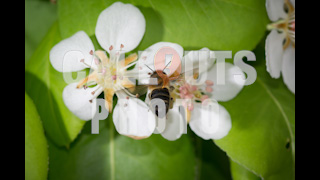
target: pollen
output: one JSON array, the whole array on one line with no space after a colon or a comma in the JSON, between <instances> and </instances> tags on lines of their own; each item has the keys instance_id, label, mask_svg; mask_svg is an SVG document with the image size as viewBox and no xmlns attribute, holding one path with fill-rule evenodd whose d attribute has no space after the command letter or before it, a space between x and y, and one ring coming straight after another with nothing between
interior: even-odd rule
<instances>
[{"instance_id":1,"label":"pollen","mask_svg":"<svg viewBox=\"0 0 320 180\"><path fill-rule=\"evenodd\" d=\"M206 80L205 83L204 83L200 85L192 85L186 82L186 80L182 80L173 85L174 89L173 91L175 95L179 97L185 101L183 101L183 105L187 110L192 111L194 108L194 104L192 103L199 102L197 103L201 102L202 103L210 97L206 94L213 92L213 88L212 86L214 85L213 81L209 80ZM205 89L205 91L201 90L204 89Z\"/></svg>"}]
</instances>

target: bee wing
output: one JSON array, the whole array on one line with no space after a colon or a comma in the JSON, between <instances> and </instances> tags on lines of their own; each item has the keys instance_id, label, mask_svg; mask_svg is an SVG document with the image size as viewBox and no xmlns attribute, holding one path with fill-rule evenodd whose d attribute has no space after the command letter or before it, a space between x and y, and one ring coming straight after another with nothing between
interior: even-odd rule
<instances>
[{"instance_id":1,"label":"bee wing","mask_svg":"<svg viewBox=\"0 0 320 180\"><path fill-rule=\"evenodd\" d=\"M169 77L169 80L177 80L186 76L188 77L192 77L192 75L194 79L197 79L199 76L199 69L198 67L194 67L196 68L189 69L185 71L179 73L177 70Z\"/></svg>"},{"instance_id":2,"label":"bee wing","mask_svg":"<svg viewBox=\"0 0 320 180\"><path fill-rule=\"evenodd\" d=\"M148 89L148 86L146 85L138 85L128 88L125 89L127 90L132 94L137 96L138 97L139 97L147 93Z\"/></svg>"},{"instance_id":3,"label":"bee wing","mask_svg":"<svg viewBox=\"0 0 320 180\"><path fill-rule=\"evenodd\" d=\"M202 48L202 49L194 51L188 51L182 60L182 65L181 74L183 74L187 76L191 76L194 74L198 74L198 75L204 72L205 72L212 67L215 62L216 61L214 52L206 48Z\"/></svg>"}]
</instances>

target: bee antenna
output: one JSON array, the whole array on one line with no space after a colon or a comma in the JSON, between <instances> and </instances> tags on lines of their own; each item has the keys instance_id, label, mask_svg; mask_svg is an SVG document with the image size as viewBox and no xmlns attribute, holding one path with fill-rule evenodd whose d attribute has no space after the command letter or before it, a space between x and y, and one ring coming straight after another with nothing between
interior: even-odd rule
<instances>
[{"instance_id":1,"label":"bee antenna","mask_svg":"<svg viewBox=\"0 0 320 180\"><path fill-rule=\"evenodd\" d=\"M162 71L164 71L166 68L171 62L171 59L163 69Z\"/></svg>"},{"instance_id":2,"label":"bee antenna","mask_svg":"<svg viewBox=\"0 0 320 180\"><path fill-rule=\"evenodd\" d=\"M155 71L151 69L148 65L144 64L147 68L148 67L151 71L152 72L153 72Z\"/></svg>"}]
</instances>

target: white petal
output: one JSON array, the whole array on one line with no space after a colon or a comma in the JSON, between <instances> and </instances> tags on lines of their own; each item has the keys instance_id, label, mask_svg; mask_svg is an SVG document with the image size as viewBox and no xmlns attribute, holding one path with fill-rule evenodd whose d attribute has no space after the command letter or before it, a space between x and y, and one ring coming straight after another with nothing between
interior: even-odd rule
<instances>
[{"instance_id":1,"label":"white petal","mask_svg":"<svg viewBox=\"0 0 320 180\"><path fill-rule=\"evenodd\" d=\"M266 0L266 7L269 18L272 21L276 21L280 19L284 19L287 15L284 10L284 0Z\"/></svg>"},{"instance_id":2,"label":"white petal","mask_svg":"<svg viewBox=\"0 0 320 180\"><path fill-rule=\"evenodd\" d=\"M181 59L183 55L183 48L179 45L175 43L165 42L159 42L157 43L152 45L145 50L141 52L140 50L139 55L139 57L138 62L134 68L131 72L135 72L140 75L137 78L141 84L157 84L156 80L150 78L150 74L149 76L148 73L153 73L153 71L158 70L163 70L163 68L167 65L168 65L166 69L164 70L168 76L175 72L180 65L181 63ZM161 53L157 53L161 50ZM170 65L168 63L171 61Z\"/></svg>"},{"instance_id":3,"label":"white petal","mask_svg":"<svg viewBox=\"0 0 320 180\"><path fill-rule=\"evenodd\" d=\"M61 41L52 48L50 52L50 61L52 65L57 71L62 72L71 72L78 71L89 67L84 64L85 63L80 62L81 59L85 59L84 60L87 64L92 65L93 60L93 56L90 53L91 51L94 52L94 47L92 41L84 31L79 31L72 36L68 38Z\"/></svg>"},{"instance_id":4,"label":"white petal","mask_svg":"<svg viewBox=\"0 0 320 180\"><path fill-rule=\"evenodd\" d=\"M290 0L290 1L293 6L294 8L295 6L295 0Z\"/></svg>"},{"instance_id":5,"label":"white petal","mask_svg":"<svg viewBox=\"0 0 320 180\"><path fill-rule=\"evenodd\" d=\"M124 46L123 51L128 52L132 50L137 47L141 40L145 32L146 23L143 15L138 8L130 4L124 4L120 2L116 2L112 4L112 5L101 12L98 18L95 33L98 41L102 48L109 52L109 48L112 44L115 50L119 50L122 43Z\"/></svg>"},{"instance_id":6,"label":"white petal","mask_svg":"<svg viewBox=\"0 0 320 180\"><path fill-rule=\"evenodd\" d=\"M242 70L238 67L230 63L224 63L224 72L222 68L222 70L218 71L219 65L219 63L216 63L207 73L207 79L212 81L214 84L212 88L213 88L213 92L208 95L212 95L210 97L218 101L228 101L232 99L237 96L237 94L241 91L243 87L245 82L240 79L241 78L235 77L239 75L243 78L245 78L245 76ZM218 78L223 78L224 75L225 84L217 84Z\"/></svg>"},{"instance_id":7,"label":"white petal","mask_svg":"<svg viewBox=\"0 0 320 180\"><path fill-rule=\"evenodd\" d=\"M164 131L160 134L166 139L172 141L179 139L186 129L187 125L187 123L183 118L181 113L179 110L179 106L175 106L177 107L174 107L168 111L167 116L165 127Z\"/></svg>"},{"instance_id":8,"label":"white petal","mask_svg":"<svg viewBox=\"0 0 320 180\"><path fill-rule=\"evenodd\" d=\"M295 93L295 49L290 45L284 52L283 56L282 73L284 82L287 86L291 92Z\"/></svg>"},{"instance_id":9,"label":"white petal","mask_svg":"<svg viewBox=\"0 0 320 180\"><path fill-rule=\"evenodd\" d=\"M273 78L278 78L280 77L280 73L282 66L283 46L283 41L285 37L284 33L278 33L277 30L272 30L270 34L267 36L266 43L266 47L265 45L266 51L265 50L266 56L266 62L267 70Z\"/></svg>"},{"instance_id":10,"label":"white petal","mask_svg":"<svg viewBox=\"0 0 320 180\"><path fill-rule=\"evenodd\" d=\"M71 83L64 88L63 93L63 99L65 104L71 112L75 114L78 117L83 120L88 120L92 119L94 109L96 109L92 106L96 104L94 100L91 104L89 101L90 100L94 97L91 93L96 88L86 88L88 89L80 88L81 89L76 88L77 84L78 83ZM96 94L101 94L101 90L100 92L96 92Z\"/></svg>"},{"instance_id":11,"label":"white petal","mask_svg":"<svg viewBox=\"0 0 320 180\"><path fill-rule=\"evenodd\" d=\"M117 131L122 135L140 137L149 137L153 132L155 128L155 117L148 107L144 102L137 98L131 98L127 99L125 98L117 92L118 100L117 104L114 109L113 116L113 121Z\"/></svg>"},{"instance_id":12,"label":"white petal","mask_svg":"<svg viewBox=\"0 0 320 180\"><path fill-rule=\"evenodd\" d=\"M201 106L201 104L197 103L191 113L191 118L189 124L191 129L199 136L206 140L211 139L220 139L226 136L229 132L232 126L231 122L231 118L227 110L222 106L218 104L215 104L213 108L211 110L207 108Z\"/></svg>"},{"instance_id":13,"label":"white petal","mask_svg":"<svg viewBox=\"0 0 320 180\"><path fill-rule=\"evenodd\" d=\"M186 72L187 77L189 72L191 76L192 74L192 69L198 69L200 73L204 72L214 64L216 60L214 57L214 52L209 50L208 48L203 48L199 50L186 52L186 53L182 62L182 72Z\"/></svg>"}]
</instances>

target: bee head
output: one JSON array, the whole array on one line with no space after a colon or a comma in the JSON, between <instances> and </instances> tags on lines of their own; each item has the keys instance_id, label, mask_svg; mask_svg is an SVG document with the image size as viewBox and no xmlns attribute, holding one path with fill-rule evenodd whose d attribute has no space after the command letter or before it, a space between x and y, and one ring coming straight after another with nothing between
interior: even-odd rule
<instances>
[{"instance_id":1,"label":"bee head","mask_svg":"<svg viewBox=\"0 0 320 180\"><path fill-rule=\"evenodd\" d=\"M167 85L169 81L169 78L165 72L161 70L157 70L153 72L150 77L153 78L157 78L158 80L158 85Z\"/></svg>"}]
</instances>

